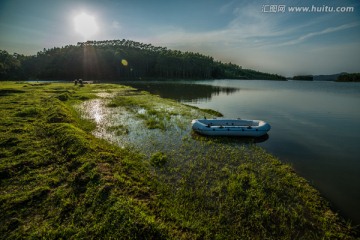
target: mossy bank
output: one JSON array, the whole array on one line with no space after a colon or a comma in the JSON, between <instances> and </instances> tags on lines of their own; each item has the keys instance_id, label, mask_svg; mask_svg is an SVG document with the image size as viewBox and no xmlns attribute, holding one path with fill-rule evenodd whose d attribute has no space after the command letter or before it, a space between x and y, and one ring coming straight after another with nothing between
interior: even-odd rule
<instances>
[{"instance_id":1,"label":"mossy bank","mask_svg":"<svg viewBox=\"0 0 360 240\"><path fill-rule=\"evenodd\" d=\"M271 239L354 239L356 233L351 225L346 223L330 209L327 202L302 178L296 175L292 169L253 144L234 139L220 138L207 139L192 133L185 123L193 117L214 114L119 85L87 85L82 87L64 83L51 83L1 82L0 92L0 239L40 238L51 239ZM88 104L97 104L96 111L106 111L92 114L82 108ZM121 121L114 123L111 118L115 114ZM177 140L166 141L174 136L180 136ZM108 125L103 122L104 117L110 119ZM141 125L143 130L135 131Z\"/></svg>"}]
</instances>

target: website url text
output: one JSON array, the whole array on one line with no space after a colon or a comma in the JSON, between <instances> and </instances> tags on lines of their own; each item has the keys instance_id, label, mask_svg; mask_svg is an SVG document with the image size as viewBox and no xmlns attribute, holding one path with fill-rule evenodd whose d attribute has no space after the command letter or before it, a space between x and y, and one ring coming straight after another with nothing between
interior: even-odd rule
<instances>
[{"instance_id":1,"label":"website url text","mask_svg":"<svg viewBox=\"0 0 360 240\"><path fill-rule=\"evenodd\" d=\"M308 6L296 6L276 5L262 5L262 12L267 13L283 13L287 12L296 13L351 13L355 11L355 8L350 6L338 6L338 7L322 5L323 6L314 6L316 5Z\"/></svg>"}]
</instances>

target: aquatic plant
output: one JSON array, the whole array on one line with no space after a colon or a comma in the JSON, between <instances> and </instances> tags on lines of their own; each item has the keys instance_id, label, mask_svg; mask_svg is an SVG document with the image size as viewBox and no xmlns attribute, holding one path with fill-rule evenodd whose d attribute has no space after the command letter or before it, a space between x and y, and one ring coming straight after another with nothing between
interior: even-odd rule
<instances>
[{"instance_id":1,"label":"aquatic plant","mask_svg":"<svg viewBox=\"0 0 360 240\"><path fill-rule=\"evenodd\" d=\"M167 157L164 153L160 152L157 152L155 153L151 156L150 161L151 165L155 167L163 167L167 162Z\"/></svg>"}]
</instances>

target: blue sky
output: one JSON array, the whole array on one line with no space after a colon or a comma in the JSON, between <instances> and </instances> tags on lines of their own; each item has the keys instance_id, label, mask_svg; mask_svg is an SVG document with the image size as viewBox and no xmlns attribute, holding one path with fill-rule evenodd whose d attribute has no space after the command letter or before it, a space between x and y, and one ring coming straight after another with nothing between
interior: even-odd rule
<instances>
[{"instance_id":1,"label":"blue sky","mask_svg":"<svg viewBox=\"0 0 360 240\"><path fill-rule=\"evenodd\" d=\"M199 52L224 62L232 62L247 68L290 76L300 74L329 74L341 72L360 72L360 1L332 0L258 0L254 1L234 0L184 0L180 1L170 0L104 0L100 1L90 0L0 0L0 48L12 53L35 54L45 48L59 47L87 40L128 39L185 51ZM93 17L99 30L88 39L74 30L74 18L84 12ZM317 12L290 12L290 7L314 7L318 8ZM324 12L326 7L332 7L334 11L339 7L354 7L352 12ZM279 6L285 6L284 11L278 11Z\"/></svg>"}]
</instances>

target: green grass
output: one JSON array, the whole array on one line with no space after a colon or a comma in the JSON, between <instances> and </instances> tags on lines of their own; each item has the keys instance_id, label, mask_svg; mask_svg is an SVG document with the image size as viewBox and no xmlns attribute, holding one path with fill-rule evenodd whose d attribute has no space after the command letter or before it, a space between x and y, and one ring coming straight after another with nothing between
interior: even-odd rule
<instances>
[{"instance_id":1,"label":"green grass","mask_svg":"<svg viewBox=\"0 0 360 240\"><path fill-rule=\"evenodd\" d=\"M144 120L144 122L148 129L157 129L166 130L166 122L170 120L171 115L175 115L179 114L175 112L171 112L166 109L159 107L154 96L148 94L144 92L140 92L138 93L133 93L125 96L123 95L119 95L112 99L107 105L107 107L125 107L129 111L136 114L136 118L137 117Z\"/></svg>"},{"instance_id":2,"label":"green grass","mask_svg":"<svg viewBox=\"0 0 360 240\"><path fill-rule=\"evenodd\" d=\"M149 156L130 147L118 147L95 137L91 133L96 127L96 123L82 118L74 106L84 101L98 98L97 94L107 93L114 97L109 99L108 108L122 107L134 113L134 117L144 120L145 126L167 131L168 122L174 115L191 119L193 110L205 115L209 114L169 100L163 100L149 94L136 92L129 88L117 85L88 85L81 87L63 83L37 84L1 82L0 90L0 239L42 238L49 239L97 239L101 238L128 239L354 239L356 234L353 227L346 223L329 208L327 201L289 166L285 165L262 149L251 144L240 144L237 140L225 138L206 138L189 134L181 139L181 147L164 152L158 151ZM109 129L120 135L129 134L127 127L119 124Z\"/></svg>"}]
</instances>

